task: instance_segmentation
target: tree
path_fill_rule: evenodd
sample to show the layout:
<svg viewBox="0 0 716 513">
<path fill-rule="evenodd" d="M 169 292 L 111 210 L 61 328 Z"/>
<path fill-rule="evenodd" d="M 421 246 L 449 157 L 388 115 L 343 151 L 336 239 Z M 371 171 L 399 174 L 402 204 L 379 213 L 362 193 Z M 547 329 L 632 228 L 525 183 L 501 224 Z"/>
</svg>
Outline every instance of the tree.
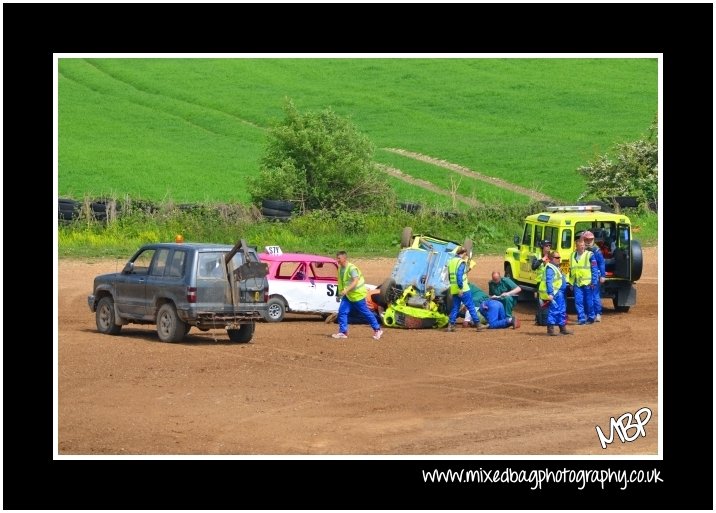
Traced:
<svg viewBox="0 0 716 513">
<path fill-rule="evenodd" d="M 261 160 L 259 176 L 249 182 L 249 191 L 254 202 L 272 198 L 290 200 L 299 205 L 302 211 L 313 209 L 337 210 L 342 209 L 364 210 L 394 201 L 392 191 L 385 178 L 373 161 L 374 146 L 365 135 L 361 134 L 351 122 L 335 113 L 329 108 L 320 112 L 299 113 L 291 100 L 287 100 L 284 107 L 285 119 L 269 130 L 269 138 L 265 154 Z"/>
<path fill-rule="evenodd" d="M 587 180 L 587 190 L 580 196 L 579 200 L 592 195 L 604 201 L 609 201 L 616 196 L 635 196 L 639 198 L 641 203 L 653 202 L 657 200 L 658 194 L 658 139 L 657 135 L 658 119 L 655 118 L 646 136 L 639 140 L 615 145 L 613 152 L 616 156 L 616 160 L 612 160 L 607 154 L 597 156 L 595 160 L 584 166 L 579 167 L 577 171 L 585 176 Z"/>
</svg>

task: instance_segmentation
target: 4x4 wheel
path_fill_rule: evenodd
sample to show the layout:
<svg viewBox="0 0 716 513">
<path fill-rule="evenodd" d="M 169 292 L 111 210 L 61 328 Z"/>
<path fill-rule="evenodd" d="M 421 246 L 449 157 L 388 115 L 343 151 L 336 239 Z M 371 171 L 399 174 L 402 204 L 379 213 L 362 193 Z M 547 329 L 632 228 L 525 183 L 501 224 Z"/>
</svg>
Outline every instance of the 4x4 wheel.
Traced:
<svg viewBox="0 0 716 513">
<path fill-rule="evenodd" d="M 240 343 L 246 343 L 250 342 L 253 336 L 255 329 L 255 323 L 250 323 L 241 325 L 239 329 L 228 329 L 227 332 L 230 341 Z"/>
<path fill-rule="evenodd" d="M 165 303 L 160 308 L 157 317 L 157 332 L 161 341 L 166 342 L 180 342 L 185 337 L 185 323 L 179 319 L 173 304 L 169 303 Z"/>
<path fill-rule="evenodd" d="M 617 303 L 617 298 L 613 298 L 613 305 L 616 312 L 625 312 L 623 313 L 629 312 L 630 308 L 630 306 L 619 306 Z"/>
<path fill-rule="evenodd" d="M 641 278 L 643 266 L 643 257 L 642 250 L 640 242 L 636 240 L 632 240 L 631 245 L 631 252 L 632 256 L 631 265 L 631 281 L 637 281 Z"/>
<path fill-rule="evenodd" d="M 96 311 L 96 325 L 99 332 L 104 334 L 115 335 L 119 334 L 121 330 L 121 325 L 115 325 L 115 316 L 114 303 L 112 297 L 103 297 L 99 302 Z"/>
</svg>

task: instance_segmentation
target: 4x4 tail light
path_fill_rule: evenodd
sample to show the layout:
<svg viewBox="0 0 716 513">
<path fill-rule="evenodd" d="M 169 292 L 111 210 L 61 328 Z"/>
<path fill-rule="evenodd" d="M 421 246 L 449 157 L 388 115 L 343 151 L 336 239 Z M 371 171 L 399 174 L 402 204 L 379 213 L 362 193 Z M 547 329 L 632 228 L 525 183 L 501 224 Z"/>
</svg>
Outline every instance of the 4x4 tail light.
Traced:
<svg viewBox="0 0 716 513">
<path fill-rule="evenodd" d="M 187 293 L 186 298 L 189 303 L 196 303 L 197 301 L 197 288 L 195 287 L 187 287 Z"/>
</svg>

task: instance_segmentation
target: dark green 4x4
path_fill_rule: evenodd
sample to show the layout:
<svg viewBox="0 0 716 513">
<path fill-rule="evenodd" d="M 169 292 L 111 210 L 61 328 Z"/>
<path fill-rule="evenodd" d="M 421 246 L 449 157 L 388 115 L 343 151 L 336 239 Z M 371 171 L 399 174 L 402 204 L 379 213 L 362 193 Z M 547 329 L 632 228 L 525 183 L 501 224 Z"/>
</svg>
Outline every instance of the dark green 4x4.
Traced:
<svg viewBox="0 0 716 513">
<path fill-rule="evenodd" d="M 193 326 L 203 331 L 210 329 L 226 329 L 231 342 L 249 342 L 253 337 L 256 321 L 265 317 L 267 308 L 268 294 L 267 266 L 260 261 L 255 249 L 242 240 L 233 247 L 226 245 L 190 243 L 158 243 L 144 245 L 130 258 L 121 272 L 101 275 L 94 279 L 93 293 L 87 297 L 90 310 L 95 313 L 97 330 L 104 334 L 117 335 L 125 324 L 155 324 L 160 341 L 180 342 Z"/>
<path fill-rule="evenodd" d="M 636 303 L 636 289 L 633 284 L 641 277 L 643 262 L 641 244 L 632 238 L 632 227 L 629 218 L 623 214 L 601 212 L 600 206 L 591 205 L 547 207 L 545 211 L 525 217 L 522 235 L 515 235 L 514 246 L 506 249 L 504 257 L 504 267 L 505 275 L 510 277 L 526 292 L 537 291 L 539 271 L 532 268 L 532 262 L 541 256 L 540 240 L 549 240 L 552 244 L 552 248 L 560 252 L 562 271 L 568 275 L 571 255 L 575 248 L 575 243 L 584 231 L 590 230 L 595 236 L 595 245 L 604 257 L 606 270 L 605 282 L 601 286 L 601 298 L 611 298 L 616 310 L 625 312 Z"/>
</svg>

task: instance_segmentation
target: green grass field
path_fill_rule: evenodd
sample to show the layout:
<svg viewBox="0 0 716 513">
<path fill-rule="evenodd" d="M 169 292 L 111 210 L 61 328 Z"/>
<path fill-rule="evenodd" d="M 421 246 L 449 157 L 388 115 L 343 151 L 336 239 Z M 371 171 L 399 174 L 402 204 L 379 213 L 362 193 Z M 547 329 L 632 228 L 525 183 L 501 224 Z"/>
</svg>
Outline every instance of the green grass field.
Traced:
<svg viewBox="0 0 716 513">
<path fill-rule="evenodd" d="M 61 59 L 59 63 L 59 193 L 62 197 L 109 196 L 185 202 L 249 202 L 244 180 L 257 173 L 268 126 L 282 117 L 283 98 L 291 97 L 299 110 L 319 110 L 329 107 L 352 120 L 376 145 L 376 159 L 449 190 L 449 171 L 382 151 L 386 147 L 402 148 L 438 158 L 542 192 L 565 201 L 573 201 L 584 190 L 584 180 L 574 170 L 618 142 L 633 140 L 645 133 L 657 110 L 657 61 L 653 59 L 308 59 Z M 462 177 L 459 193 L 477 199 L 511 203 L 527 201 L 518 195 Z M 400 199 L 449 206 L 450 199 L 390 179 Z"/>
</svg>

